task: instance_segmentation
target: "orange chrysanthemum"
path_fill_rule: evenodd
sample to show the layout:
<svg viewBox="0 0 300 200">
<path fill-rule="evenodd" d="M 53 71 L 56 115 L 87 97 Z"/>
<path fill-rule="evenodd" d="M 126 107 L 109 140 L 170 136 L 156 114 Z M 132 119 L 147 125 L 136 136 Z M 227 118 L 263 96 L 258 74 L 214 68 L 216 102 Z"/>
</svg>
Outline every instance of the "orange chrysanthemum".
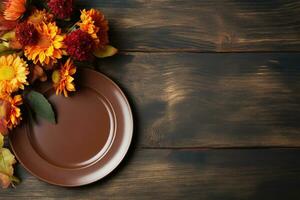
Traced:
<svg viewBox="0 0 300 200">
<path fill-rule="evenodd" d="M 26 0 L 7 0 L 5 1 L 4 2 L 4 18 L 7 20 L 14 21 L 21 17 L 24 13 L 26 10 Z"/>
<path fill-rule="evenodd" d="M 69 58 L 64 65 L 63 64 L 60 70 L 55 70 L 52 75 L 52 82 L 53 80 L 55 90 L 57 95 L 63 93 L 65 97 L 68 97 L 68 91 L 75 91 L 75 87 L 73 82 L 74 78 L 71 76 L 74 75 L 76 72 L 76 68 L 73 64 L 72 60 Z"/>
<path fill-rule="evenodd" d="M 22 99 L 21 95 L 17 95 L 13 97 L 6 95 L 1 94 L 0 97 L 0 120 L 1 126 L 6 128 L 11 129 L 18 125 L 21 119 L 21 111 L 19 107 L 23 102 L 22 103 Z M 5 134 L 6 132 L 2 130 L 1 134 Z"/>
<path fill-rule="evenodd" d="M 23 59 L 18 56 L 14 54 L 13 55 L 3 56 L 0 57 L 0 92 L 3 93 L 7 93 L 9 94 L 18 90 L 19 89 L 24 89 L 24 85 L 28 85 L 27 78 L 28 73 L 29 75 L 29 70 L 27 64 Z"/>
<path fill-rule="evenodd" d="M 54 16 L 50 13 L 48 13 L 45 9 L 41 10 L 35 9 L 32 13 L 28 18 L 28 23 L 35 24 L 33 25 L 38 25 L 44 22 L 44 23 L 48 23 L 53 22 Z"/>
<path fill-rule="evenodd" d="M 109 27 L 108 25 L 108 21 L 106 20 L 104 15 L 98 10 L 93 9 L 87 10 L 85 10 L 85 9 L 81 11 L 81 15 L 80 17 L 81 21 L 78 24 L 81 30 L 90 34 L 94 40 L 96 45 L 96 48 L 102 48 L 109 43 L 108 34 Z"/>
<path fill-rule="evenodd" d="M 30 60 L 32 60 L 36 65 L 38 62 L 42 65 L 46 65 L 56 63 L 58 58 L 59 59 L 63 57 L 61 56 L 65 53 L 63 49 L 63 42 L 64 38 L 61 34 L 61 30 L 57 27 L 55 23 L 49 23 L 47 24 L 43 23 L 41 24 L 36 26 L 36 28 L 38 32 L 38 39 L 37 44 L 33 45 L 29 45 L 24 47 L 25 56 Z"/>
</svg>

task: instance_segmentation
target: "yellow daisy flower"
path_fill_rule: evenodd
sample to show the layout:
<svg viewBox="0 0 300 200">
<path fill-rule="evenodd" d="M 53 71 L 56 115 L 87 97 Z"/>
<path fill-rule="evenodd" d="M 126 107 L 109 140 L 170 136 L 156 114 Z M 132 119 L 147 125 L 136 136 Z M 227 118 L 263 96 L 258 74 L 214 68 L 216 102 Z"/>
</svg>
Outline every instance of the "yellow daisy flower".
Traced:
<svg viewBox="0 0 300 200">
<path fill-rule="evenodd" d="M 80 17 L 81 21 L 77 24 L 80 28 L 81 30 L 90 34 L 94 40 L 96 45 L 96 48 L 102 48 L 109 43 L 108 35 L 109 25 L 108 27 L 108 22 L 105 18 L 105 16 L 98 10 L 93 9 L 87 10 L 86 11 L 85 9 L 81 11 L 81 15 Z"/>
<path fill-rule="evenodd" d="M 58 58 L 59 59 L 63 57 L 61 56 L 66 53 L 63 49 L 64 45 L 63 44 L 64 37 L 61 34 L 61 30 L 57 27 L 55 23 L 49 23 L 47 24 L 43 23 L 41 24 L 36 26 L 39 36 L 37 44 L 25 46 L 24 51 L 26 57 L 30 60 L 32 60 L 36 65 L 38 62 L 42 65 L 46 65 L 56 63 Z"/>
<path fill-rule="evenodd" d="M 74 78 L 71 76 L 74 75 L 76 72 L 76 68 L 73 64 L 72 60 L 69 58 L 64 65 L 63 64 L 60 70 L 55 70 L 52 75 L 52 82 L 53 80 L 55 90 L 57 95 L 63 93 L 65 97 L 68 97 L 68 91 L 75 91 L 75 87 L 73 82 Z"/>
<path fill-rule="evenodd" d="M 28 18 L 28 23 L 35 24 L 33 25 L 38 25 L 44 22 L 45 23 L 49 23 L 53 21 L 54 17 L 51 13 L 48 13 L 45 9 L 41 10 L 35 9 L 34 10 L 30 16 Z"/>
<path fill-rule="evenodd" d="M 1 56 L 0 59 L 0 92 L 3 93 L 9 93 L 9 94 L 18 90 L 19 89 L 24 89 L 24 85 L 28 85 L 27 78 L 28 73 L 29 75 L 29 71 L 27 63 L 21 58 L 14 54 L 13 55 Z"/>
<path fill-rule="evenodd" d="M 21 95 L 17 95 L 13 97 L 12 97 L 8 95 L 2 95 L 4 94 L 0 95 L 0 117 L 2 125 L 3 127 L 11 129 L 17 126 L 22 118 L 21 117 L 21 111 L 19 107 L 23 102 L 22 99 Z"/>
</svg>

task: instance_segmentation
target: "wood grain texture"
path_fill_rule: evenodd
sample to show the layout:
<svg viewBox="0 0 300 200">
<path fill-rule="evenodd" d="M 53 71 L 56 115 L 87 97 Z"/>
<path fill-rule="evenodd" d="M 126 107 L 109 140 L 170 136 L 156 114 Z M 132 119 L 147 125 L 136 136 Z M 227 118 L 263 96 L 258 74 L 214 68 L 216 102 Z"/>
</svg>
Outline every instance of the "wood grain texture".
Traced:
<svg viewBox="0 0 300 200">
<path fill-rule="evenodd" d="M 261 1 L 245 0 L 241 1 L 233 0 L 152 0 L 112 0 L 90 1 L 77 0 L 79 7 L 96 7 L 104 11 L 111 24 L 111 40 L 113 44 L 122 50 L 137 51 L 184 51 L 209 52 L 279 51 L 300 51 L 300 1 L 296 0 L 281 0 Z"/>
<path fill-rule="evenodd" d="M 22 184 L 16 189 L 4 190 L 0 191 L 0 199 L 6 200 L 15 198 L 20 199 L 55 199 L 59 198 L 66 199 L 86 199 L 90 200 L 97 199 L 193 199 L 197 200 L 202 199 L 240 199 L 272 200 L 281 199 L 300 199 L 299 189 L 300 183 L 300 150 L 291 149 L 289 150 L 273 150 L 211 150 L 207 151 L 191 150 L 139 150 L 134 152 L 134 155 L 129 155 L 126 163 L 108 178 L 91 185 L 83 187 L 70 189 L 53 186 L 41 182 L 29 175 L 21 168 L 17 169 L 23 180 Z"/>
<path fill-rule="evenodd" d="M 97 7 L 103 11 L 110 22 L 110 31 L 112 44 L 121 50 L 121 54 L 113 58 L 99 60 L 96 68 L 116 81 L 125 92 L 131 103 L 135 120 L 134 142 L 124 162 L 109 177 L 90 185 L 72 189 L 53 186 L 40 181 L 29 174 L 18 164 L 17 174 L 23 181 L 16 189 L 0 190 L 0 200 L 31 199 L 29 200 L 76 199 L 191 199 L 232 200 L 254 199 L 259 200 L 300 199 L 299 187 L 300 183 L 300 92 L 300 53 L 201 53 L 205 52 L 285 52 L 300 51 L 300 2 L 296 0 L 273 0 L 267 1 L 251 0 L 89 0 L 76 0 L 79 7 Z M 286 149 L 272 147 L 290 147 Z"/>
<path fill-rule="evenodd" d="M 286 147 L 300 147 L 300 83 L 300 53 L 291 54 L 277 53 L 254 54 L 250 53 L 236 54 L 158 53 L 128 53 L 117 56 L 113 59 L 101 60 L 98 64 L 98 69 L 113 79 L 124 89 L 132 104 L 135 116 L 136 132 L 139 138 L 139 146 L 144 147 L 162 147 L 166 148 L 203 147 L 275 147 L 279 146 Z"/>
</svg>

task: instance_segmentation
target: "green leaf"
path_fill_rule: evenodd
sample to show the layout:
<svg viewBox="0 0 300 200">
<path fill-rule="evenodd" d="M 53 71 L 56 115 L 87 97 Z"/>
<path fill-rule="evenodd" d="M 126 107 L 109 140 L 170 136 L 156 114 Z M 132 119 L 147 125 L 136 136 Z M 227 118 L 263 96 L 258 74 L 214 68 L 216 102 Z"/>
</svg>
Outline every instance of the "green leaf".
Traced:
<svg viewBox="0 0 300 200">
<path fill-rule="evenodd" d="M 109 57 L 114 55 L 119 51 L 116 48 L 110 45 L 105 46 L 103 49 L 96 49 L 93 53 L 96 57 L 101 58 Z"/>
<path fill-rule="evenodd" d="M 0 43 L 0 51 L 1 53 L 7 51 L 9 49 L 6 44 L 2 43 Z"/>
<path fill-rule="evenodd" d="M 1 51 L 1 46 L 0 49 L 0 56 L 11 54 L 16 53 L 16 51 L 15 50 L 11 50 Z"/>
<path fill-rule="evenodd" d="M 34 111 L 35 115 L 39 116 L 53 123 L 56 123 L 55 115 L 53 109 L 51 105 L 48 101 L 41 93 L 32 90 L 26 94 L 26 99 L 31 109 Z"/>
<path fill-rule="evenodd" d="M 15 38 L 15 31 L 11 31 L 6 33 L 0 38 L 6 40 L 10 40 Z"/>
</svg>

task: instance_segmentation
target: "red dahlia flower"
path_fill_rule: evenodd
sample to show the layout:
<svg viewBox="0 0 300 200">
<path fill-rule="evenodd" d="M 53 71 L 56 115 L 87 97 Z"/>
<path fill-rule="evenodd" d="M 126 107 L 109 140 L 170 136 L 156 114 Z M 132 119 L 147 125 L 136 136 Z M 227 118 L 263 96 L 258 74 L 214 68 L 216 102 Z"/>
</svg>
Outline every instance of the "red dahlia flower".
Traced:
<svg viewBox="0 0 300 200">
<path fill-rule="evenodd" d="M 73 0 L 51 0 L 48 2 L 48 6 L 53 14 L 58 18 L 61 19 L 67 19 L 71 17 L 73 10 Z"/>
<path fill-rule="evenodd" d="M 80 61 L 84 61 L 90 59 L 92 56 L 92 52 L 94 45 L 94 41 L 92 37 L 87 33 L 79 29 L 77 30 L 76 30 L 67 35 L 64 41 L 64 42 L 67 47 L 67 53 L 74 59 Z"/>
<path fill-rule="evenodd" d="M 18 41 L 19 41 L 22 46 L 31 45 L 35 44 L 37 42 L 38 38 L 38 33 L 34 25 L 26 22 L 22 23 L 21 23 L 16 26 L 16 37 Z"/>
</svg>

